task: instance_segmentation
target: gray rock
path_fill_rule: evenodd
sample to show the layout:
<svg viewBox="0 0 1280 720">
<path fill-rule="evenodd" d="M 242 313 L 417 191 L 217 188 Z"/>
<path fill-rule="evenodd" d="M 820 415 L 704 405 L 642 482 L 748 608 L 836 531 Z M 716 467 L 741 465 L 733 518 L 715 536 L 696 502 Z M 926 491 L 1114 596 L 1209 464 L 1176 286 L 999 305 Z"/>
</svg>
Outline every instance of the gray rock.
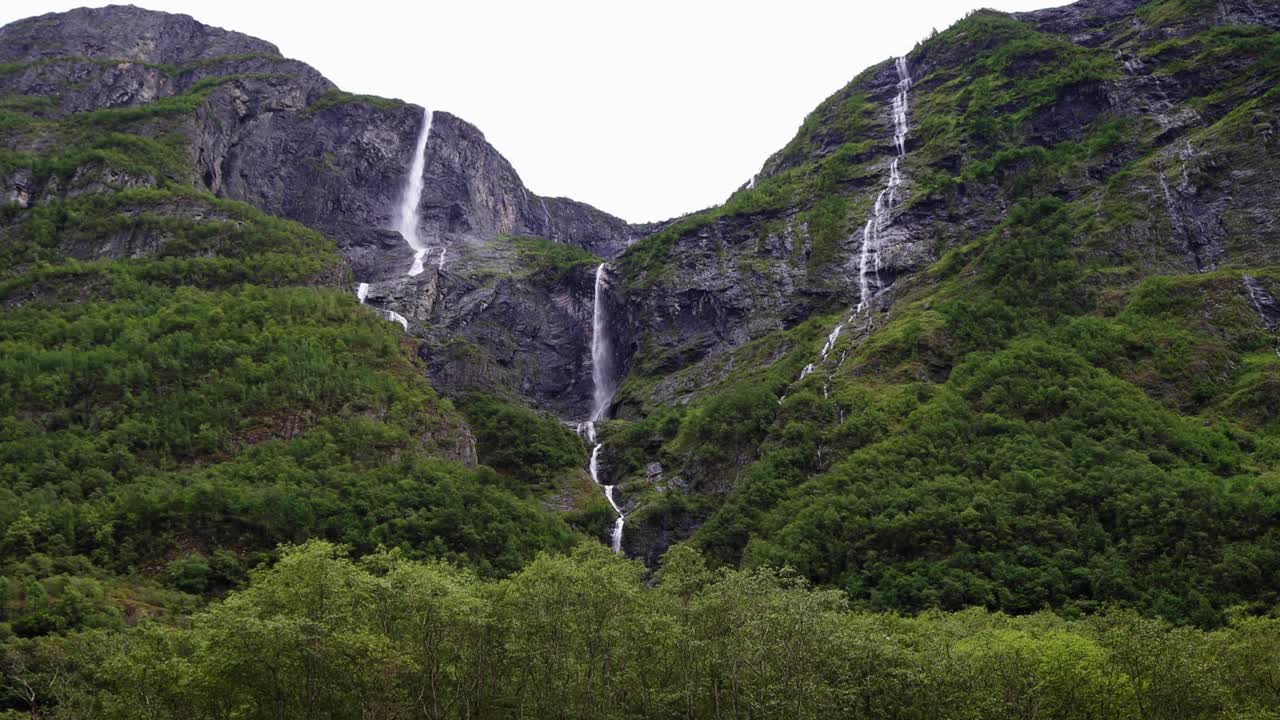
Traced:
<svg viewBox="0 0 1280 720">
<path fill-rule="evenodd" d="M 1255 277 L 1245 274 L 1242 279 L 1250 305 L 1257 314 L 1263 325 L 1269 330 L 1275 330 L 1280 327 L 1280 304 L 1262 285 Z"/>
<path fill-rule="evenodd" d="M 580 247 L 604 259 L 616 258 L 643 231 L 587 205 L 564 198 L 543 198 L 528 191 L 515 171 L 474 126 L 444 111 L 435 111 L 426 156 L 419 236 L 435 250 L 422 276 L 405 278 L 414 258 L 404 239 L 392 228 L 423 116 L 422 108 L 394 101 L 372 101 L 335 94 L 335 86 L 306 64 L 282 58 L 273 44 L 201 24 L 187 16 L 115 6 L 40 16 L 0 28 L 0 60 L 18 66 L 0 77 L 0 94 L 49 98 L 35 110 L 47 118 L 100 109 L 138 106 L 201 88 L 204 98 L 180 128 L 190 139 L 191 181 L 220 196 L 245 201 L 269 213 L 304 223 L 335 239 L 358 281 L 371 283 L 370 305 L 406 316 L 412 332 L 421 337 L 433 380 L 445 392 L 462 391 L 484 378 L 486 388 L 570 415 L 585 414 L 589 393 L 589 340 L 591 285 L 577 276 L 564 287 L 544 287 L 526 277 L 519 253 L 493 254 L 490 246 L 504 236 L 538 236 Z M 76 177 L 64 186 L 34 187 L 30 175 L 4 177 L 4 196 L 13 204 L 26 207 L 36 198 L 159 183 L 157 178 Z M 153 252 L 164 238 L 115 237 L 76 252 L 88 258 Z M 476 368 L 474 355 L 435 354 L 453 340 L 471 344 L 486 361 Z"/>
<path fill-rule="evenodd" d="M 205 25 L 186 15 L 155 12 L 131 6 L 108 6 L 100 8 L 83 8 L 20 20 L 0 28 L 0 62 L 24 62 L 48 58 L 70 57 L 130 61 L 142 63 L 176 65 L 204 59 L 257 53 L 279 55 L 276 46 L 249 36 Z"/>
</svg>

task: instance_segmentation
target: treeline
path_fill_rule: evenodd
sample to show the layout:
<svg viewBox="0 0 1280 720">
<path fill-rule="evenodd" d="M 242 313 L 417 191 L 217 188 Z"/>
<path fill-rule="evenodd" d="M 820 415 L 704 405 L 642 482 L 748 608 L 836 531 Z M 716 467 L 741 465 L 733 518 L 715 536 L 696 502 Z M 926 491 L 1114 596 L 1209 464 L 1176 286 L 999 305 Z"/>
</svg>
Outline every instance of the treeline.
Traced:
<svg viewBox="0 0 1280 720">
<path fill-rule="evenodd" d="M 1211 633 L 1117 611 L 1074 621 L 1047 613 L 1016 618 L 977 610 L 910 617 L 849 611 L 842 593 L 814 589 L 793 575 L 773 569 L 709 571 L 695 551 L 677 548 L 652 584 L 638 563 L 621 560 L 596 543 L 584 543 L 570 556 L 543 555 L 507 580 L 485 581 L 452 566 L 409 561 L 392 551 L 349 561 L 338 546 L 316 541 L 283 549 L 279 563 L 255 572 L 250 585 L 176 627 L 145 623 L 125 633 L 101 631 L 10 644 L 3 661 L 7 690 L 5 717 L 92 718 L 740 718 L 1275 718 L 1280 704 L 1280 618 L 1241 617 Z"/>
</svg>

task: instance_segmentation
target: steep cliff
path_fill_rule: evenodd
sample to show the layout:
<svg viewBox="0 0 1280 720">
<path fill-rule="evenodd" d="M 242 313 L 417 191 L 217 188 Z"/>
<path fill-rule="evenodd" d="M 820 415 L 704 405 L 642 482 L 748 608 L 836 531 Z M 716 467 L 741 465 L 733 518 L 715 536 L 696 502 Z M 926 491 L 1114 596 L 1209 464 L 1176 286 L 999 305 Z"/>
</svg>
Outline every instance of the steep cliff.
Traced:
<svg viewBox="0 0 1280 720">
<path fill-rule="evenodd" d="M 15 442 L 7 450 L 29 490 L 89 467 L 91 478 L 126 477 L 129 490 L 73 522 L 79 549 L 110 556 L 103 543 L 157 512 L 171 530 L 192 516 L 224 533 L 219 542 L 346 535 L 363 551 L 383 542 L 501 572 L 571 539 L 565 519 L 595 535 L 613 515 L 572 470 L 586 448 L 560 425 L 486 395 L 581 419 L 591 405 L 594 269 L 605 262 L 601 301 L 619 387 L 600 431 L 599 471 L 628 512 L 623 550 L 656 566 L 669 545 L 686 540 L 725 565 L 786 565 L 870 608 L 1094 609 L 1111 603 L 1212 626 L 1233 606 L 1276 601 L 1280 568 L 1278 465 L 1280 461 L 1280 269 L 1276 137 L 1280 76 L 1280 9 L 1258 0 L 1090 0 L 1017 16 L 984 11 L 863 72 L 811 113 L 793 139 L 723 205 L 660 224 L 633 226 L 572 200 L 536 196 L 474 126 L 435 110 L 419 156 L 425 110 L 399 101 L 350 95 L 266 43 L 174 16 L 116 7 L 46 16 L 0 28 L 0 233 L 8 341 L 24 360 L 5 366 Z M 290 483 L 288 523 L 265 512 L 271 493 L 248 509 L 189 514 L 201 498 L 260 469 Z M 66 543 L 53 518 L 11 516 L 8 526 L 25 528 L 13 548 Z M 409 198 L 413 229 L 400 233 L 401 196 L 418 159 L 423 191 Z M 154 503 L 144 490 L 159 474 L 190 490 Z M 424 381 L 459 404 L 491 445 L 475 450 L 463 418 Z M 75 513 L 77 483 L 60 484 L 61 512 Z M 284 393 L 279 405 L 241 387 L 255 381 Z M 136 352 L 143 365 L 94 377 Z M 22 446 L 44 436 L 55 445 L 24 456 Z M 559 518 L 534 507 L 535 500 L 571 513 Z M 131 559 L 163 553 L 130 545 Z M 79 439 L 109 437 L 91 453 Z M 466 470 L 478 458 L 500 471 Z"/>
<path fill-rule="evenodd" d="M 569 493 L 581 473 L 577 437 L 545 417 L 521 417 L 559 453 L 535 472 L 498 474 L 478 461 L 488 450 L 457 406 L 430 387 L 417 340 L 356 300 L 357 280 L 400 292 L 386 304 L 440 317 L 454 300 L 436 272 L 402 281 L 409 255 L 401 235 L 389 229 L 423 111 L 394 101 L 352 98 L 301 63 L 280 58 L 269 44 L 172 15 L 112 6 L 36 18 L 0 28 L 0 382 L 0 518 L 3 573 L 46 595 L 5 595 L 3 634 L 8 638 L 123 623 L 190 609 L 198 596 L 225 592 L 280 544 L 321 536 L 372 552 L 379 546 L 458 561 L 485 575 L 510 573 L 542 550 L 567 548 L 579 535 L 543 501 L 550 492 Z M 524 292 L 525 256 L 512 250 L 528 246 L 497 233 L 524 231 L 526 222 L 606 253 L 626 225 L 564 201 L 535 216 L 514 173 L 472 127 L 437 112 L 439 157 L 428 168 L 454 189 L 431 199 L 457 225 L 424 227 L 455 248 L 459 271 L 483 248 L 495 247 L 490 272 L 512 274 L 511 293 Z M 575 245 L 545 241 L 559 253 L 589 254 Z"/>
<path fill-rule="evenodd" d="M 1241 556 L 1275 569 L 1277 410 L 1272 395 L 1280 368 L 1268 301 L 1280 288 L 1276 127 L 1280 37 L 1275 3 L 1088 0 L 1067 7 L 1015 15 L 983 11 L 858 76 L 806 118 L 797 136 L 722 206 L 681 219 L 634 245 L 614 265 L 610 307 L 626 373 L 605 438 L 603 465 L 631 511 L 625 548 L 654 562 L 671 542 L 686 538 L 730 564 L 787 564 L 874 607 L 1075 606 L 1121 600 L 1183 618 L 1255 597 L 1268 603 L 1277 591 L 1230 579 Z M 1176 588 L 1197 583 L 1211 589 L 1190 597 Z M 1229 529 L 1206 517 L 1238 517 Z"/>
<path fill-rule="evenodd" d="M 20 110 L 51 120 L 92 111 L 132 108 L 139 114 L 166 115 L 166 122 L 136 131 L 156 136 L 168 132 L 178 159 L 169 178 L 304 224 L 333 238 L 352 268 L 354 281 L 374 284 L 370 300 L 409 319 L 411 332 L 437 347 L 469 327 L 477 304 L 506 303 L 516 335 L 488 330 L 468 333 L 475 349 L 501 373 L 473 373 L 471 356 L 456 368 L 449 354 L 431 359 L 442 389 L 453 394 L 477 387 L 552 408 L 565 415 L 581 413 L 587 401 L 578 390 L 580 358 L 590 354 L 580 335 L 561 333 L 590 311 L 590 296 L 566 295 L 563 302 L 532 304 L 516 300 L 539 290 L 521 284 L 522 267 L 497 264 L 489 246 L 505 237 L 535 236 L 578 247 L 606 259 L 615 257 L 639 235 L 623 221 L 568 198 L 542 198 L 526 190 L 515 171 L 475 127 L 446 112 L 434 111 L 426 158 L 418 232 L 434 250 L 430 273 L 406 279 L 414 253 L 394 229 L 396 212 L 423 118 L 423 108 L 392 100 L 343 93 L 307 65 L 280 57 L 275 46 L 243 35 L 205 26 L 188 17 L 115 6 L 32 18 L 0 29 L 1 94 L 22 98 Z M 30 173 L 18 169 L 4 177 L 6 195 L 23 205 L 63 190 L 36 185 Z M 540 358 L 536 371 L 510 361 L 510 347 L 530 348 L 530 343 L 559 349 Z M 36 150 L 47 137 L 13 134 L 8 145 L 14 151 Z M 495 290 L 484 288 L 496 274 L 511 276 Z M 485 380 L 481 385 L 460 384 L 464 379 Z M 447 248 L 447 265 L 437 262 Z"/>
</svg>

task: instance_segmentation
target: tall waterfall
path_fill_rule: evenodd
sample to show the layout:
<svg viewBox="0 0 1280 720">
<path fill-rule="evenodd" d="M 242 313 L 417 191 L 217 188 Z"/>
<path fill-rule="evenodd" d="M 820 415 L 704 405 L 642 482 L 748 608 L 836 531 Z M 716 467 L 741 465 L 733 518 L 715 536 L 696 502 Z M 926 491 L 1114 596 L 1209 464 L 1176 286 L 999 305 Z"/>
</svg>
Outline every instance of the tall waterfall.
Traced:
<svg viewBox="0 0 1280 720">
<path fill-rule="evenodd" d="M 593 392 L 593 401 L 590 419 L 578 425 L 578 433 L 593 445 L 588 466 L 591 479 L 601 487 L 608 502 L 617 515 L 611 535 L 611 548 L 616 554 L 621 552 L 625 514 L 614 498 L 615 485 L 604 485 L 600 480 L 599 457 L 604 444 L 597 442 L 595 423 L 604 419 L 615 389 L 611 345 L 609 341 L 607 308 L 604 303 L 603 293 L 606 283 L 605 264 L 601 263 L 596 269 L 593 299 L 593 312 L 591 345 Z"/>
<path fill-rule="evenodd" d="M 608 336 L 608 320 L 607 309 L 604 303 L 603 291 L 606 283 L 605 264 L 597 266 L 594 286 L 592 336 L 591 342 L 593 393 L 592 421 L 600 421 L 607 411 L 614 392 L 614 386 L 611 347 Z"/>
<path fill-rule="evenodd" d="M 836 344 L 844 327 L 859 313 L 870 308 L 870 302 L 882 285 L 879 273 L 881 264 L 882 232 L 892 224 L 892 212 L 897 203 L 902 177 L 899 162 L 906 157 L 906 139 L 909 128 L 910 94 L 912 80 L 906 58 L 900 57 L 894 62 L 898 77 L 897 90 L 890 107 L 896 156 L 891 160 L 886 185 L 878 194 L 874 202 L 871 216 L 864 227 L 859 257 L 859 302 L 852 314 L 836 326 L 829 335 L 821 351 L 820 359 L 825 360 Z M 817 370 L 812 362 L 801 370 L 800 381 Z M 828 391 L 824 385 L 824 397 Z"/>
<path fill-rule="evenodd" d="M 423 244 L 418 228 L 420 220 L 419 206 L 423 187 L 423 174 L 425 167 L 425 153 L 433 119 L 432 111 L 424 109 L 423 122 L 416 144 L 414 156 L 404 186 L 399 208 L 397 228 L 415 253 L 414 262 L 407 274 L 412 277 L 424 272 L 424 260 L 429 248 Z"/>
<path fill-rule="evenodd" d="M 898 154 L 890 163 L 888 182 L 878 195 L 873 206 L 872 214 L 864 228 L 859 267 L 859 298 L 858 311 L 868 308 L 872 296 L 880 287 L 880 271 L 881 233 L 892 223 L 892 211 L 898 201 L 898 193 L 902 180 L 899 163 L 906 155 L 906 140 L 908 129 L 909 97 L 912 81 L 905 56 L 896 59 L 896 68 L 899 79 L 897 93 L 892 101 L 891 112 L 894 129 L 893 141 Z M 874 288 L 870 278 L 875 278 Z"/>
<path fill-rule="evenodd" d="M 424 272 L 424 261 L 431 249 L 423 244 L 418 229 L 420 220 L 419 205 L 424 183 L 425 154 L 433 117 L 431 110 L 424 110 L 423 123 L 416 142 L 415 153 L 404 186 L 398 210 L 397 228 L 414 252 L 414 262 L 406 275 L 415 276 Z M 377 309 L 385 319 L 399 323 L 407 333 L 409 327 L 408 319 L 402 315 L 389 309 Z M 364 305 L 370 290 L 370 283 L 358 283 L 357 296 L 360 303 Z M 443 271 L 445 248 L 441 248 L 438 269 Z"/>
</svg>

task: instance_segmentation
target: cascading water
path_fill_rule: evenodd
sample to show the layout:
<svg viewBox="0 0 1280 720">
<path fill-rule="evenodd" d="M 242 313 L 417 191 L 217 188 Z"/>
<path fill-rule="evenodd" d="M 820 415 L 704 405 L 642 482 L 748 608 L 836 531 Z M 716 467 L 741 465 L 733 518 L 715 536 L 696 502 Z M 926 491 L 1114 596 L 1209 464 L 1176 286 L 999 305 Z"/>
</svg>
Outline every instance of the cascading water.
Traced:
<svg viewBox="0 0 1280 720">
<path fill-rule="evenodd" d="M 895 63 L 898 76 L 897 93 L 892 101 L 891 112 L 894 129 L 894 144 L 898 154 L 890 163 L 889 176 L 886 186 L 876 197 L 872 214 L 864 228 L 859 267 L 859 301 L 857 312 L 868 308 L 872 297 L 881 286 L 880 273 L 881 233 L 892 223 L 892 210 L 897 204 L 899 188 L 902 181 L 899 163 L 906 155 L 906 140 L 908 129 L 909 97 L 912 81 L 905 57 L 899 57 Z M 873 288 L 871 281 L 872 276 L 876 282 Z"/>
<path fill-rule="evenodd" d="M 540 203 L 543 211 L 545 224 L 546 228 L 547 238 L 554 242 L 556 241 L 554 229 L 551 219 L 551 217 L 544 199 L 540 197 Z"/>
<path fill-rule="evenodd" d="M 605 264 L 601 263 L 596 269 L 593 297 L 593 315 L 591 348 L 592 358 L 593 406 L 591 421 L 602 420 L 614 393 L 611 350 L 608 336 L 608 322 L 607 309 L 604 303 L 603 291 L 606 283 Z"/>
<path fill-rule="evenodd" d="M 390 310 L 379 308 L 374 308 L 387 320 L 396 322 L 402 326 L 407 333 L 408 330 L 408 322 L 406 318 L 398 313 Z M 359 283 L 357 289 L 357 298 L 361 305 L 364 305 L 370 291 L 370 283 Z"/>
<path fill-rule="evenodd" d="M 872 298 L 882 285 L 880 275 L 882 242 L 881 234 L 892 223 L 892 211 L 897 204 L 902 178 L 899 162 L 906 157 L 906 139 L 909 128 L 910 94 L 912 80 L 905 56 L 894 61 L 898 77 L 897 92 L 891 104 L 891 115 L 893 126 L 893 140 L 897 155 L 890 163 L 887 184 L 878 194 L 873 205 L 872 214 L 863 229 L 863 238 L 859 255 L 859 302 L 852 314 L 833 329 L 823 347 L 819 358 L 824 361 L 834 347 L 844 327 L 863 311 L 869 309 Z M 815 371 L 815 364 L 810 364 L 803 369 L 798 379 L 802 380 Z M 824 385 L 824 397 L 827 390 Z"/>
<path fill-rule="evenodd" d="M 613 495 L 615 487 L 614 485 L 604 486 L 604 491 L 606 498 L 618 516 L 615 521 L 611 536 L 611 548 L 614 553 L 621 553 L 622 549 L 622 541 L 625 522 L 625 516 L 623 512 L 616 502 Z"/>
<path fill-rule="evenodd" d="M 388 320 L 399 323 L 406 332 L 409 330 L 407 318 L 396 312 L 391 310 L 385 310 L 380 310 Z"/>
<path fill-rule="evenodd" d="M 418 229 L 420 218 L 419 207 L 423 185 L 423 174 L 425 167 L 425 154 L 432 123 L 433 115 L 430 110 L 424 110 L 423 123 L 416 143 L 415 152 L 405 183 L 399 209 L 397 228 L 415 253 L 414 261 L 407 275 L 416 276 L 424 271 L 424 259 L 429 249 L 422 242 Z"/>
<path fill-rule="evenodd" d="M 422 191 L 426 149 L 433 118 L 432 111 L 424 109 L 423 122 L 416 143 L 414 156 L 404 186 L 398 210 L 397 229 L 414 251 L 414 261 L 406 276 L 415 276 L 424 272 L 424 259 L 433 248 L 424 245 L 418 231 L 420 219 L 419 207 Z M 407 333 L 409 326 L 407 318 L 392 310 L 378 309 L 385 319 L 399 323 Z M 369 283 L 359 283 L 357 290 L 357 298 L 364 305 L 370 289 Z M 443 270 L 445 248 L 442 248 L 438 269 Z"/>
<path fill-rule="evenodd" d="M 590 419 L 578 425 L 578 433 L 593 445 L 588 467 L 593 482 L 602 487 L 605 497 L 617 515 L 611 535 L 611 548 L 616 554 L 621 552 L 625 514 L 614 498 L 615 485 L 605 485 L 601 482 L 599 472 L 599 456 L 604 444 L 597 442 L 595 423 L 604 419 L 615 391 L 611 349 L 608 337 L 608 316 L 603 294 L 606 283 L 605 264 L 600 264 L 596 271 L 593 298 L 593 313 L 591 347 L 593 390 L 593 403 Z"/>
<path fill-rule="evenodd" d="M 899 77 L 898 92 L 894 99 L 892 107 L 895 127 L 895 143 L 900 157 L 906 156 L 905 141 L 908 129 L 909 93 L 912 82 L 905 57 L 899 57 L 896 61 L 896 69 Z"/>
</svg>

